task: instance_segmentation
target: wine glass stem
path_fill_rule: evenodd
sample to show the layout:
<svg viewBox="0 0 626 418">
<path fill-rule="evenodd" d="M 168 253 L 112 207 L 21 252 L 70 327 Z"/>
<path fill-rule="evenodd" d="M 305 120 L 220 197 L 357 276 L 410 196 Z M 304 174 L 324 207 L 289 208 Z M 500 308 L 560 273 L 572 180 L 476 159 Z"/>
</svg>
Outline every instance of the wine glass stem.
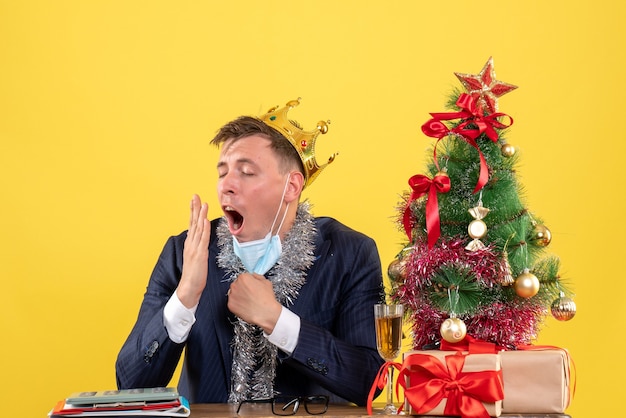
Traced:
<svg viewBox="0 0 626 418">
<path fill-rule="evenodd" d="M 389 407 L 393 407 L 393 374 L 394 366 L 389 366 L 388 369 L 387 393 L 387 406 Z"/>
</svg>

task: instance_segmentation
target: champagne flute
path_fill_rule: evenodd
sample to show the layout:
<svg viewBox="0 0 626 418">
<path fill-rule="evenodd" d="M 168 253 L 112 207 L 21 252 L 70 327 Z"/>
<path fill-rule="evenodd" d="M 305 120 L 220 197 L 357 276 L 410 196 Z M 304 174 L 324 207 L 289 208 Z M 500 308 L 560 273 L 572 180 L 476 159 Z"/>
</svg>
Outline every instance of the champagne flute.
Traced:
<svg viewBox="0 0 626 418">
<path fill-rule="evenodd" d="M 374 311 L 376 331 L 377 347 L 380 356 L 387 361 L 393 361 L 400 353 L 401 349 L 403 313 L 403 305 L 399 305 L 375 304 Z M 393 403 L 393 374 L 394 366 L 388 367 L 387 396 L 387 405 L 378 413 L 388 415 L 397 414 L 397 409 Z"/>
</svg>

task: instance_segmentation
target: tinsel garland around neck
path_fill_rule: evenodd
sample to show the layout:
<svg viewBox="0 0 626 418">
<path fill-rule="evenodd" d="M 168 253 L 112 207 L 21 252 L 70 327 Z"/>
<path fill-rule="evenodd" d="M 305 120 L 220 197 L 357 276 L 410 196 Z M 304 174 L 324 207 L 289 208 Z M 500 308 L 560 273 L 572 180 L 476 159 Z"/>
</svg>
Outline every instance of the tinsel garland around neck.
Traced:
<svg viewBox="0 0 626 418">
<path fill-rule="evenodd" d="M 264 338 L 262 328 L 239 319 L 234 324 L 234 335 L 232 343 L 233 355 L 231 389 L 228 402 L 236 403 L 246 399 L 255 399 L 270 398 L 275 395 L 273 387 L 277 362 L 277 347 Z M 299 205 L 294 223 L 282 243 L 282 253 L 276 265 L 266 274 L 266 278 L 272 282 L 276 299 L 284 306 L 292 305 L 305 281 L 307 270 L 312 266 L 314 259 L 314 244 L 316 233 L 314 221 L 308 202 L 304 202 Z M 233 250 L 232 236 L 228 230 L 227 222 L 222 219 L 217 228 L 217 235 L 219 251 L 216 264 L 228 273 L 227 280 L 232 281 L 245 271 L 244 266 Z"/>
</svg>

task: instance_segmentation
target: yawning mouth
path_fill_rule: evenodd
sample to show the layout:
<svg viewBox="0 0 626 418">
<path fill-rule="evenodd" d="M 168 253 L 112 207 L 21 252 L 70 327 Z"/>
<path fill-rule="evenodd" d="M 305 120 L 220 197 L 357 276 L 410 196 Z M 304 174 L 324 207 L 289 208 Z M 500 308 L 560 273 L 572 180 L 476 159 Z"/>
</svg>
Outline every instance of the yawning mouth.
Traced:
<svg viewBox="0 0 626 418">
<path fill-rule="evenodd" d="M 244 217 L 240 213 L 230 206 L 226 206 L 222 209 L 228 221 L 229 228 L 230 232 L 234 235 L 242 228 L 244 221 Z"/>
</svg>

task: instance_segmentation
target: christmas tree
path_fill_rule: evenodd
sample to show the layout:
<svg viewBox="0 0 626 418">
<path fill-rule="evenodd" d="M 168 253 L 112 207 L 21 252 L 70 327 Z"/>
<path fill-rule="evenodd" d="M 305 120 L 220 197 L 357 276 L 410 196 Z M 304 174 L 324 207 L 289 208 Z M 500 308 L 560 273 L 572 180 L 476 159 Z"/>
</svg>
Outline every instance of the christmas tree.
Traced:
<svg viewBox="0 0 626 418">
<path fill-rule="evenodd" d="M 571 295 L 559 274 L 560 263 L 557 256 L 546 254 L 552 235 L 540 217 L 525 206 L 515 170 L 519 154 L 504 138 L 514 118 L 498 110 L 498 99 L 517 87 L 496 79 L 492 57 L 478 75 L 455 73 L 465 89 L 453 91 L 448 104 L 449 112 L 431 113 L 431 119 L 422 125 L 423 134 L 435 139 L 432 151 L 433 158 L 427 165 L 428 175 L 416 174 L 409 179 L 410 190 L 404 192 L 398 208 L 398 227 L 407 234 L 407 242 L 389 266 L 388 273 L 392 285 L 391 300 L 404 305 L 411 324 L 414 349 L 435 348 L 443 339 L 451 344 L 462 341 L 467 335 L 509 349 L 530 344 L 536 337 L 548 311 L 559 320 L 570 320 L 577 310 Z"/>
</svg>

